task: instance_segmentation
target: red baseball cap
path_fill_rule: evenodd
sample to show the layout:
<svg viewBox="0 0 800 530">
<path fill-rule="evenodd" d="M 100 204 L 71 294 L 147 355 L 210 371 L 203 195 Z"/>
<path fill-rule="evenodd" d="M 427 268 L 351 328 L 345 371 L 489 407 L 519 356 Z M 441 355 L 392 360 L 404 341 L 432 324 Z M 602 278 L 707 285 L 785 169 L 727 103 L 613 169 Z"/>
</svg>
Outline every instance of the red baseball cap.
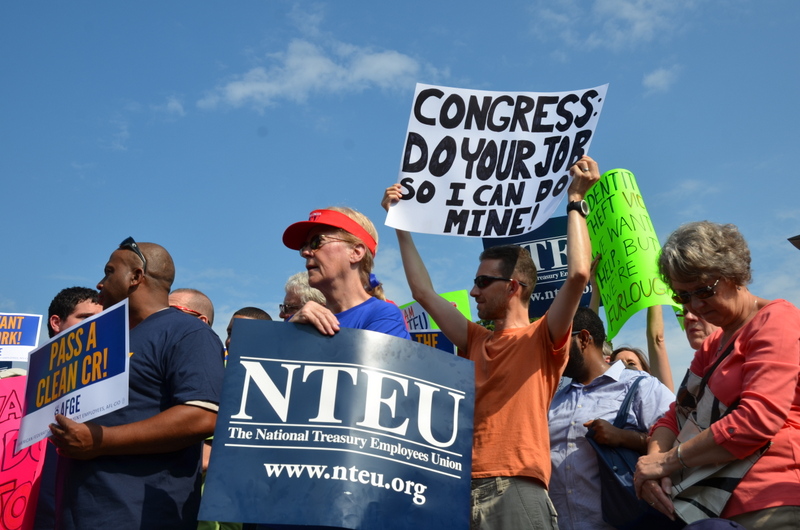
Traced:
<svg viewBox="0 0 800 530">
<path fill-rule="evenodd" d="M 377 244 L 374 238 L 358 223 L 345 214 L 337 211 L 325 209 L 321 209 L 310 212 L 308 221 L 303 221 L 292 224 L 285 231 L 282 238 L 284 245 L 289 248 L 295 250 L 299 250 L 306 242 L 308 235 L 312 228 L 319 226 L 329 226 L 342 229 L 358 238 L 364 243 L 374 256 L 377 250 Z"/>
</svg>

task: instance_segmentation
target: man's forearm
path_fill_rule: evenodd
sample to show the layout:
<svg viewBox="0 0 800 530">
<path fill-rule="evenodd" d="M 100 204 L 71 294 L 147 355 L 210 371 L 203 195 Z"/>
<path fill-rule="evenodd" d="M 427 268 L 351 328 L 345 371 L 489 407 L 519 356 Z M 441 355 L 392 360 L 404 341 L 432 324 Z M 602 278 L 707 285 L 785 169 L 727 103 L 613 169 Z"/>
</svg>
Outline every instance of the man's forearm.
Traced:
<svg viewBox="0 0 800 530">
<path fill-rule="evenodd" d="M 465 349 L 467 344 L 467 320 L 451 303 L 437 294 L 434 288 L 428 272 L 417 250 L 410 233 L 402 230 L 396 230 L 397 236 L 406 277 L 414 299 L 431 315 L 447 338 L 459 349 Z"/>
<path fill-rule="evenodd" d="M 413 298 L 421 303 L 425 299 L 436 294 L 429 274 L 421 258 L 410 233 L 406 231 L 397 229 L 396 232 L 403 265 L 409 287 Z"/>
<path fill-rule="evenodd" d="M 209 410 L 189 405 L 176 405 L 148 419 L 129 424 L 112 427 L 104 427 L 103 454 L 137 454 L 160 453 L 178 450 L 200 442 L 213 434 L 217 414 Z"/>
</svg>

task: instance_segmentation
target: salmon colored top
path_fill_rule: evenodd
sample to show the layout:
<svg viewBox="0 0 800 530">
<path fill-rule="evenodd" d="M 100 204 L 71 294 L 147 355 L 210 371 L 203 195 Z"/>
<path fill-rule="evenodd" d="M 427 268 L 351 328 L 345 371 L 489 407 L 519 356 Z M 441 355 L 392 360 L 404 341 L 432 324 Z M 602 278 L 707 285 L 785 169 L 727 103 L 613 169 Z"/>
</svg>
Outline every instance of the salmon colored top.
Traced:
<svg viewBox="0 0 800 530">
<path fill-rule="evenodd" d="M 547 487 L 551 471 L 548 424 L 548 410 L 567 360 L 569 332 L 556 345 L 550 340 L 546 316 L 525 327 L 494 332 L 470 321 L 468 327 L 467 358 L 475 362 L 475 399 L 472 478 L 484 478 L 498 476 L 523 476 L 535 478 Z"/>
<path fill-rule="evenodd" d="M 729 407 L 738 397 L 741 401 L 736 409 L 710 426 L 715 442 L 739 458 L 750 455 L 771 440 L 772 445 L 741 480 L 720 516 L 724 518 L 771 507 L 800 505 L 800 367 L 800 310 L 785 300 L 774 300 L 761 309 L 737 334 L 731 354 L 722 362 L 709 379 L 708 388 L 717 399 Z M 722 331 L 718 330 L 707 339 L 696 353 L 689 370 L 700 377 L 712 365 L 718 353 Z M 673 404 L 668 413 L 654 427 L 665 426 L 677 434 L 677 423 Z"/>
</svg>

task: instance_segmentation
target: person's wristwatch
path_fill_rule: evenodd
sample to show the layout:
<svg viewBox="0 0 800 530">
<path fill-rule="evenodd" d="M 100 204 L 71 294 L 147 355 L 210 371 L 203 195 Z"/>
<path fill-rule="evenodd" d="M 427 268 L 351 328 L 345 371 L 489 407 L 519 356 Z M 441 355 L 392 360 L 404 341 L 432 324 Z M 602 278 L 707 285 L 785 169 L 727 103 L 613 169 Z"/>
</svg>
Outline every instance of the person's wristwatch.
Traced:
<svg viewBox="0 0 800 530">
<path fill-rule="evenodd" d="M 588 205 L 584 199 L 579 201 L 572 201 L 568 203 L 566 209 L 567 213 L 573 210 L 577 211 L 581 215 L 586 218 L 590 212 Z"/>
</svg>

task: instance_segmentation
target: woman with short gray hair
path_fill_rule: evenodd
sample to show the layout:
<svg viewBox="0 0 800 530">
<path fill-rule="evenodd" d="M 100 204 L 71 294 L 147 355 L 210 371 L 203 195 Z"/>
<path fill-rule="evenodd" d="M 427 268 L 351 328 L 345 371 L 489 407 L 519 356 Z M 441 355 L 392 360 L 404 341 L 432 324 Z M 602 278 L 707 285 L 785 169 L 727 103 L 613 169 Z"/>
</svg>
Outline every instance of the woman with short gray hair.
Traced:
<svg viewBox="0 0 800 530">
<path fill-rule="evenodd" d="M 752 294 L 746 286 L 751 281 L 750 252 L 739 230 L 733 225 L 701 221 L 680 226 L 667 240 L 658 261 L 660 274 L 673 291 L 675 302 L 718 327 L 698 349 L 670 410 L 654 427 L 646 455 L 639 459 L 635 476 L 637 495 L 672 518 L 676 515 L 688 522 L 716 515 L 734 520 L 748 528 L 797 528 L 800 516 L 800 310 L 785 300 L 767 300 Z"/>
<path fill-rule="evenodd" d="M 279 305 L 280 312 L 278 316 L 286 322 L 304 305 L 309 301 L 313 301 L 321 305 L 326 305 L 326 300 L 324 294 L 317 289 L 309 286 L 308 271 L 302 271 L 291 276 L 287 281 L 285 285 L 285 293 L 284 302 Z"/>
</svg>

